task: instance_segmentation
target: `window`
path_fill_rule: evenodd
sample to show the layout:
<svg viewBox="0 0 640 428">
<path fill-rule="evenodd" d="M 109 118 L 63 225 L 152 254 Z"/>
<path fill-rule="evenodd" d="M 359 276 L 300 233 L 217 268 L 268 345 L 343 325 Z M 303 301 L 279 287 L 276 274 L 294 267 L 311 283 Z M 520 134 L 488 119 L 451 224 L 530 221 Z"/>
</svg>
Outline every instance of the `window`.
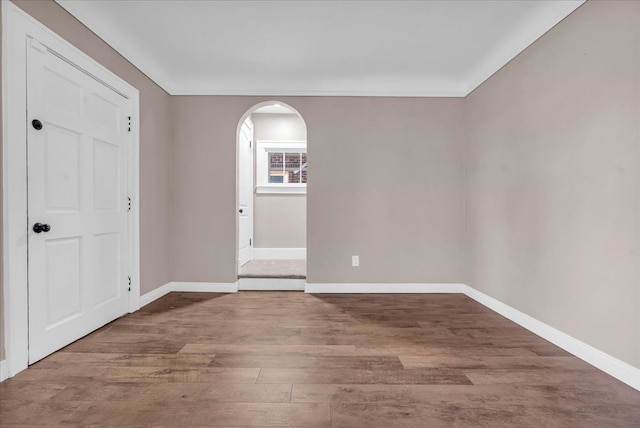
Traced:
<svg viewBox="0 0 640 428">
<path fill-rule="evenodd" d="M 257 154 L 256 158 L 257 162 L 257 193 L 288 193 L 301 194 L 306 193 L 307 173 L 307 163 L 306 142 L 284 142 L 262 141 L 257 141 Z"/>
</svg>

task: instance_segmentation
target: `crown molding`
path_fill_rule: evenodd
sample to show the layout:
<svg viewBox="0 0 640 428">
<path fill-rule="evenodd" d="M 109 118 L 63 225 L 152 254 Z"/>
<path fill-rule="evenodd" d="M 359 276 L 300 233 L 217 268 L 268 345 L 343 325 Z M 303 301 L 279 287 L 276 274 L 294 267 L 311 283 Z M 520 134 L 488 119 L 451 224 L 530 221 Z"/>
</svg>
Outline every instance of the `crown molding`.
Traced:
<svg viewBox="0 0 640 428">
<path fill-rule="evenodd" d="M 442 97 L 446 98 L 465 97 L 468 93 L 461 91 L 450 91 L 446 90 L 440 91 L 329 91 L 312 90 L 306 91 L 276 90 L 241 90 L 243 89 L 234 90 L 199 89 L 187 86 L 188 87 L 164 88 L 170 95 L 191 96 L 203 95 L 218 96 L 293 96 L 329 97 L 331 96 L 340 97 Z"/>
<path fill-rule="evenodd" d="M 87 28 L 124 58 L 142 73 L 170 95 L 173 95 L 167 88 L 171 86 L 170 80 L 160 67 L 150 61 L 144 53 L 132 48 L 128 45 L 116 41 L 114 34 L 110 33 L 108 29 L 102 28 L 93 28 L 88 23 L 92 21 L 85 13 L 68 10 L 64 3 L 54 0 L 57 4 Z"/>
<path fill-rule="evenodd" d="M 547 1 L 548 10 L 540 13 L 539 19 L 535 20 L 536 24 L 520 29 L 510 36 L 507 42 L 497 48 L 484 60 L 458 81 L 437 89 L 409 91 L 385 90 L 359 90 L 353 91 L 335 90 L 289 90 L 285 88 L 263 89 L 223 89 L 211 87 L 207 83 L 191 82 L 179 83 L 173 80 L 143 52 L 125 43 L 119 43 L 108 28 L 93 28 L 86 24 L 92 21 L 87 14 L 67 9 L 63 3 L 56 1 L 59 5 L 91 30 L 110 46 L 170 95 L 191 96 L 301 96 L 324 97 L 332 96 L 339 97 L 422 97 L 463 98 L 467 96 L 529 46 L 583 4 L 587 0 Z M 421 83 L 423 88 L 437 85 L 427 80 Z"/>
<path fill-rule="evenodd" d="M 579 7 L 587 1 L 585 0 L 575 0 L 567 2 L 549 2 L 549 7 L 554 9 L 547 13 L 538 21 L 537 25 L 520 31 L 519 34 L 513 34 L 511 39 L 493 52 L 482 62 L 471 71 L 464 81 L 464 96 L 467 96 L 477 88 L 540 38 L 572 13 Z"/>
</svg>

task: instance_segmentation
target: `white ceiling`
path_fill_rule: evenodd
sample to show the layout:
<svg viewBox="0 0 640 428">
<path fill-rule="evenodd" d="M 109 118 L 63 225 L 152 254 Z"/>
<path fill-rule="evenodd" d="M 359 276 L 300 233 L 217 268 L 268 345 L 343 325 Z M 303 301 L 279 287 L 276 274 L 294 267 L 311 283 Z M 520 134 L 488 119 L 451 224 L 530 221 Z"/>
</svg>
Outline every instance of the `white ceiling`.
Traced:
<svg viewBox="0 0 640 428">
<path fill-rule="evenodd" d="M 149 0 L 110 1 L 102 0 L 55 0 L 64 8 L 86 25 L 167 91 L 171 94 L 282 95 L 465 96 L 510 60 L 579 6 L 584 0 L 480 0 L 418 1 L 237 1 Z"/>
</svg>

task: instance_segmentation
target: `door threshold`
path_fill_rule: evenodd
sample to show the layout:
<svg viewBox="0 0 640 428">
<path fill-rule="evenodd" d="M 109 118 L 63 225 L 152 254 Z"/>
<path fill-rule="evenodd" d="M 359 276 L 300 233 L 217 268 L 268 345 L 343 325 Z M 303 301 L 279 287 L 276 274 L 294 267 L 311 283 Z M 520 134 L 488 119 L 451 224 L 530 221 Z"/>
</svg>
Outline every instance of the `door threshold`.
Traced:
<svg viewBox="0 0 640 428">
<path fill-rule="evenodd" d="M 306 279 L 304 278 L 295 278 L 251 277 L 239 277 L 238 282 L 238 291 L 305 291 Z"/>
</svg>

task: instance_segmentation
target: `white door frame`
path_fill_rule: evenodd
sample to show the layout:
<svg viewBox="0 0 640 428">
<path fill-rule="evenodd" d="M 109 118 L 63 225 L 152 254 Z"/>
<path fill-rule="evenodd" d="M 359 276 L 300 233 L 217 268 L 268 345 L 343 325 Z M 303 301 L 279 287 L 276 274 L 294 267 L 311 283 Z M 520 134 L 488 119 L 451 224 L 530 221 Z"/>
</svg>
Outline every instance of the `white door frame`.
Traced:
<svg viewBox="0 0 640 428">
<path fill-rule="evenodd" d="M 255 111 L 262 107 L 272 105 L 276 103 L 286 107 L 297 114 L 303 121 L 305 125 L 305 129 L 308 129 L 303 117 L 298 110 L 289 104 L 275 99 L 265 101 L 259 102 L 248 109 L 241 117 L 236 128 L 236 172 L 235 195 L 236 199 L 235 208 L 235 235 L 236 233 L 235 246 L 236 274 L 239 274 L 240 267 L 238 262 L 239 254 L 239 218 L 237 209 L 239 204 L 239 150 L 240 132 L 245 121 L 250 118 Z M 254 134 L 253 149 L 254 153 L 253 160 L 254 166 L 252 199 L 253 199 L 253 209 L 255 207 L 256 170 L 255 166 L 257 161 L 256 154 L 255 127 Z M 255 255 L 255 246 L 252 250 L 252 260 Z M 251 216 L 255 218 L 254 209 L 252 210 Z M 252 230 L 252 235 L 255 235 L 255 230 Z M 253 244 L 256 244 L 254 239 Z M 308 135 L 307 142 L 308 144 Z"/>
<path fill-rule="evenodd" d="M 3 45 L 2 72 L 3 137 L 3 253 L 4 270 L 3 275 L 5 355 L 9 378 L 28 367 L 28 340 L 27 201 L 27 137 L 26 56 L 29 39 L 35 38 L 42 44 L 85 72 L 130 99 L 132 106 L 132 120 L 128 156 L 129 179 L 128 189 L 132 204 L 129 220 L 129 261 L 131 281 L 131 291 L 129 295 L 129 312 L 139 309 L 140 283 L 139 252 L 139 93 L 136 89 L 69 43 L 9 1 L 2 1 Z"/>
<path fill-rule="evenodd" d="M 242 123 L 237 138 L 237 154 L 238 174 L 237 181 L 238 185 L 237 192 L 237 208 L 239 207 L 240 178 L 239 174 L 241 169 L 240 164 L 240 134 L 247 121 L 251 124 L 252 135 L 250 137 L 250 146 L 252 152 L 249 172 L 251 179 L 250 190 L 251 194 L 249 199 L 248 206 L 249 213 L 248 220 L 251 226 L 250 231 L 250 238 L 251 242 L 250 249 L 250 257 L 249 261 L 253 260 L 254 226 L 255 189 L 255 134 L 254 125 L 249 115 Z M 238 213 L 236 210 L 238 229 L 236 240 L 238 249 L 236 253 L 237 274 L 239 275 L 241 267 L 239 262 L 240 248 L 239 238 L 240 234 L 239 228 L 240 224 Z"/>
</svg>

